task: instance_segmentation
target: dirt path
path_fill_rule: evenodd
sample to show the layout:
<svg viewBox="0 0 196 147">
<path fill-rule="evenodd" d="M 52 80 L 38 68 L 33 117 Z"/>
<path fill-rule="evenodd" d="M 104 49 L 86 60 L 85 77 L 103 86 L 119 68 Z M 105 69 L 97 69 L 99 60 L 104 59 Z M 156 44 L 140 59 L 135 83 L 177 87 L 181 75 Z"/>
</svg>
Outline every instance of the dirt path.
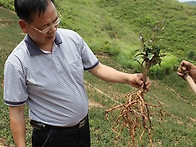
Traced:
<svg viewBox="0 0 196 147">
<path fill-rule="evenodd" d="M 2 144 L 4 144 L 4 139 L 1 139 L 0 137 L 0 147 L 6 147 Z"/>
</svg>

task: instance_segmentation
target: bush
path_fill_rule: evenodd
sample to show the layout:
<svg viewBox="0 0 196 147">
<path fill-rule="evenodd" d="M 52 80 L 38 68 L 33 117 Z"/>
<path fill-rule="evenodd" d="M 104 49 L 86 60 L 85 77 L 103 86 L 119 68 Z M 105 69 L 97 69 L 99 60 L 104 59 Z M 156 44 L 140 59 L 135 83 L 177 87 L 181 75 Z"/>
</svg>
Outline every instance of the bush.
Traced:
<svg viewBox="0 0 196 147">
<path fill-rule="evenodd" d="M 11 10 L 14 10 L 14 4 L 13 0 L 0 0 L 0 6 L 2 6 Z"/>
</svg>

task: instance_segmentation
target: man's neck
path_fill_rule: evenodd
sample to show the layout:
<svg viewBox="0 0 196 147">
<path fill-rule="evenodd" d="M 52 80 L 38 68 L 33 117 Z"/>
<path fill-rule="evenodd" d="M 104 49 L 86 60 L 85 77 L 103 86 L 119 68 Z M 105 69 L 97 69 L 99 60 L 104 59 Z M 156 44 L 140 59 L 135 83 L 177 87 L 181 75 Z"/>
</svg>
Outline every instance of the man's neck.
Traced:
<svg viewBox="0 0 196 147">
<path fill-rule="evenodd" d="M 51 42 L 51 43 L 40 45 L 37 46 L 42 50 L 45 51 L 52 53 L 52 50 L 54 42 Z"/>
</svg>

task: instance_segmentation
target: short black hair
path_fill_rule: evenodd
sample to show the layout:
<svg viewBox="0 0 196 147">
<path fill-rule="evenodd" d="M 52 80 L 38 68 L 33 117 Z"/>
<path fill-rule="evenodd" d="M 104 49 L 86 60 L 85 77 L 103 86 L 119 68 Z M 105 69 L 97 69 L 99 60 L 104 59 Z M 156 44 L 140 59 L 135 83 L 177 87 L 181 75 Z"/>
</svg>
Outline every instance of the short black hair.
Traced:
<svg viewBox="0 0 196 147">
<path fill-rule="evenodd" d="M 33 17 L 38 11 L 39 15 L 40 15 L 44 13 L 45 12 L 48 5 L 50 1 L 54 3 L 54 0 L 14 0 L 14 3 L 15 11 L 20 19 L 23 19 L 28 22 L 32 22 L 33 21 Z"/>
</svg>

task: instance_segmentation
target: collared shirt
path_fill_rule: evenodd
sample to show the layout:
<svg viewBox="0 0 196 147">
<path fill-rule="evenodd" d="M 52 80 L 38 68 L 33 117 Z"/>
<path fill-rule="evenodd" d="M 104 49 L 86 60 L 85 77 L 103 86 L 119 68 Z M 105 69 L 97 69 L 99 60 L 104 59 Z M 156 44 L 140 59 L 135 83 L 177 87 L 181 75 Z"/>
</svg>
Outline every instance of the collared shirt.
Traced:
<svg viewBox="0 0 196 147">
<path fill-rule="evenodd" d="M 9 56 L 5 63 L 4 78 L 4 100 L 7 105 L 17 106 L 27 102 L 29 109 L 29 115 L 31 119 L 55 126 L 72 126 L 76 124 L 86 116 L 88 112 L 88 100 L 84 85 L 84 70 L 91 70 L 99 64 L 99 61 L 81 37 L 74 31 L 62 29 L 58 29 L 56 34 L 55 43 L 54 42 L 52 53 L 45 52 L 36 46 L 28 35 L 21 41 Z"/>
</svg>

